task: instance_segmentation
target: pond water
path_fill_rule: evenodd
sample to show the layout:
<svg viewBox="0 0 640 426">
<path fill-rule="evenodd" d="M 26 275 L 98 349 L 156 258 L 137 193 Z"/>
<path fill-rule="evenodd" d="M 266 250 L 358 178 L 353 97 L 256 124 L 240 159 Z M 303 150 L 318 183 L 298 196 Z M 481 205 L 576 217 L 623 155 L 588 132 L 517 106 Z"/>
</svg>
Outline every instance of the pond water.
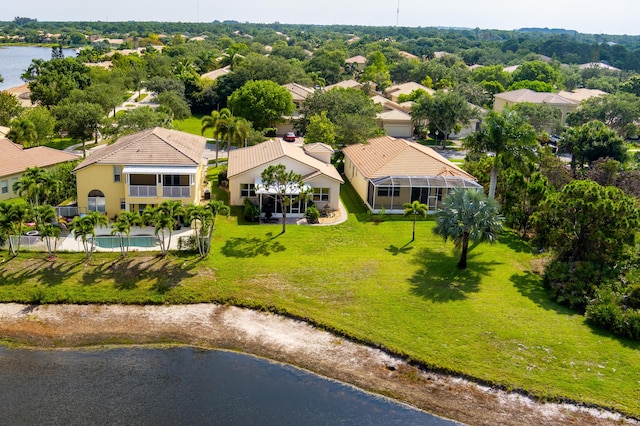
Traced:
<svg viewBox="0 0 640 426">
<path fill-rule="evenodd" d="M 52 424 L 79 425 L 98 424 L 175 425 L 180 424 L 271 425 L 451 425 L 455 423 L 289 366 L 242 354 L 189 348 L 156 349 L 140 348 L 123 348 L 103 350 L 33 350 L 0 348 L 0 405 L 2 409 L 2 423 L 15 425 Z"/>
<path fill-rule="evenodd" d="M 38 59 L 51 60 L 51 48 L 45 47 L 23 46 L 2 46 L 0 43 L 0 75 L 5 79 L 0 85 L 0 90 L 4 90 L 24 84 L 20 77 L 31 63 L 32 59 Z M 64 56 L 75 56 L 75 49 L 63 49 Z"/>
</svg>

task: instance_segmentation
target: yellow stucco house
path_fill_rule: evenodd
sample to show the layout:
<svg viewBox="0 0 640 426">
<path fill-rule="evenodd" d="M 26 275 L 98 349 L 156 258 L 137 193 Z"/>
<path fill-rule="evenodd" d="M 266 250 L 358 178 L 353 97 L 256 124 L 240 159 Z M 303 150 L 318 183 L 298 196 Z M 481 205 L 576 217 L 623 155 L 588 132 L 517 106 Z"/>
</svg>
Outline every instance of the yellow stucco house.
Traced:
<svg viewBox="0 0 640 426">
<path fill-rule="evenodd" d="M 8 139 L 4 138 L 0 138 L 0 202 L 20 196 L 13 191 L 13 185 L 22 175 L 27 168 L 39 167 L 45 169 L 51 169 L 60 164 L 79 159 L 77 155 L 47 147 L 36 147 L 25 149 L 20 145 L 14 143 Z"/>
<path fill-rule="evenodd" d="M 180 200 L 184 205 L 195 204 L 204 197 L 204 181 L 207 163 L 203 156 L 207 138 L 182 132 L 157 127 L 122 137 L 113 144 L 93 152 L 74 169 L 77 179 L 77 191 L 78 210 L 81 214 L 90 211 L 99 211 L 105 213 L 110 217 L 114 217 L 121 211 L 142 211 L 148 206 L 156 206 L 167 200 Z"/>
<path fill-rule="evenodd" d="M 556 108 L 561 112 L 561 124 L 565 125 L 567 115 L 577 110 L 580 102 L 560 95 L 555 93 L 541 92 L 536 92 L 529 89 L 521 89 L 517 90 L 494 94 L 494 111 L 502 112 L 506 108 L 518 103 L 528 102 L 534 104 L 547 104 Z"/>
<path fill-rule="evenodd" d="M 355 144 L 343 148 L 345 171 L 345 175 L 361 198 L 375 214 L 383 209 L 390 214 L 404 214 L 403 204 L 417 200 L 429 206 L 429 211 L 433 212 L 441 206 L 441 202 L 452 188 L 482 188 L 475 178 L 430 148 L 404 139 L 398 139 L 388 136 L 369 139 L 368 144 Z"/>
<path fill-rule="evenodd" d="M 261 174 L 268 166 L 282 164 L 290 171 L 300 174 L 306 188 L 292 188 L 291 196 L 297 196 L 302 189 L 310 192 L 310 199 L 295 198 L 287 208 L 287 217 L 302 217 L 311 201 L 320 209 L 338 210 L 339 204 L 340 185 L 344 182 L 334 166 L 330 163 L 333 150 L 329 145 L 319 143 L 306 145 L 302 147 L 278 139 L 267 141 L 251 147 L 233 150 L 229 154 L 228 176 L 229 182 L 230 205 L 242 205 L 246 197 L 260 208 L 261 213 L 270 213 L 275 217 L 282 217 L 282 207 L 277 203 L 271 188 L 263 188 Z"/>
</svg>

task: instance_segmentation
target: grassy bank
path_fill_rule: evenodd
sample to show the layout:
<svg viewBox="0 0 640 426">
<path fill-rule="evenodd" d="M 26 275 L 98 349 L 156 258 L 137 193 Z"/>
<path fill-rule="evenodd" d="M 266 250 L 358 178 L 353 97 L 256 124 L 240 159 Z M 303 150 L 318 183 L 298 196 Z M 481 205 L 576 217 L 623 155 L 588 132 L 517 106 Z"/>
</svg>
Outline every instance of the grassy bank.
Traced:
<svg viewBox="0 0 640 426">
<path fill-rule="evenodd" d="M 85 263 L 82 254 L 62 254 L 51 263 L 41 255 L 24 254 L 0 264 L 0 301 L 56 303 L 174 303 L 221 302 L 277 311 L 309 320 L 353 338 L 379 345 L 438 369 L 464 374 L 511 389 L 522 389 L 542 398 L 562 398 L 609 407 L 640 417 L 640 363 L 637 342 L 622 339 L 587 324 L 583 317 L 550 301 L 531 265 L 539 261 L 515 235 L 506 232 L 498 244 L 471 247 L 468 271 L 456 270 L 457 254 L 432 233 L 432 220 L 419 221 L 416 242 L 411 242 L 411 221 L 366 221 L 367 213 L 353 202 L 348 222 L 332 227 L 288 226 L 286 234 L 280 234 L 281 225 L 240 225 L 236 216 L 219 219 L 211 256 L 203 261 L 194 256 L 174 255 L 164 260 L 138 252 L 123 260 L 113 254 L 96 253 L 94 260 Z"/>
</svg>

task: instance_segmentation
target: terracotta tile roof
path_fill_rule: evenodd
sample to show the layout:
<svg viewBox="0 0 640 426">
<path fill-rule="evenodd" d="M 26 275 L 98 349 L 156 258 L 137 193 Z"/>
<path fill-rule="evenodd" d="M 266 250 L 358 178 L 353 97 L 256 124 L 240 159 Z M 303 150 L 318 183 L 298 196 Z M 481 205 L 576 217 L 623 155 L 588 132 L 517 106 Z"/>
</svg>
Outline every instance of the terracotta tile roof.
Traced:
<svg viewBox="0 0 640 426">
<path fill-rule="evenodd" d="M 352 63 L 365 64 L 367 61 L 366 57 L 365 57 L 361 55 L 357 55 L 346 59 L 345 62 L 346 63 Z"/>
<path fill-rule="evenodd" d="M 140 165 L 197 165 L 201 162 L 206 143 L 206 138 L 184 132 L 157 127 L 122 137 L 113 144 L 90 154 L 75 170 L 78 170 L 93 164 Z"/>
<path fill-rule="evenodd" d="M 410 53 L 410 52 L 403 51 L 399 51 L 398 54 L 403 57 L 407 59 L 419 59 L 419 57 Z"/>
<path fill-rule="evenodd" d="M 401 93 L 406 95 L 411 94 L 415 90 L 421 89 L 427 92 L 427 94 L 434 95 L 436 91 L 425 86 L 415 82 L 405 82 L 407 83 L 397 84 L 392 86 L 387 89 L 386 93 L 396 99 Z"/>
<path fill-rule="evenodd" d="M 79 158 L 77 155 L 47 147 L 36 147 L 25 149 L 20 145 L 16 144 L 6 138 L 0 140 L 0 176 L 7 176 L 20 173 L 31 167 L 49 167 L 57 164 L 75 160 Z"/>
<path fill-rule="evenodd" d="M 333 153 L 334 149 L 330 146 L 326 144 L 322 143 L 312 143 L 308 144 L 305 144 L 302 149 L 306 152 L 320 152 Z"/>
<path fill-rule="evenodd" d="M 594 97 L 599 96 L 605 95 L 608 93 L 601 90 L 595 89 L 580 88 L 573 91 L 574 92 L 562 91 L 558 92 L 558 95 L 571 100 L 578 102 Z"/>
<path fill-rule="evenodd" d="M 519 102 L 528 102 L 538 104 L 544 103 L 552 105 L 575 105 L 577 102 L 554 93 L 542 92 L 536 92 L 529 89 L 520 89 L 512 91 L 495 94 L 493 98 L 499 98 L 507 101 L 516 103 Z"/>
<path fill-rule="evenodd" d="M 228 167 L 228 177 L 232 177 L 258 167 L 264 166 L 279 159 L 287 157 L 316 170 L 309 175 L 316 176 L 316 172 L 326 175 L 340 182 L 344 182 L 333 165 L 325 163 L 306 154 L 301 147 L 284 142 L 279 138 L 275 140 L 270 140 L 250 147 L 233 150 L 229 152 Z"/>
<path fill-rule="evenodd" d="M 415 176 L 459 176 L 467 179 L 476 180 L 473 176 L 458 167 L 432 149 L 419 144 L 387 136 L 369 139 L 368 144 L 359 144 L 351 145 L 343 149 L 344 154 L 350 159 L 364 177 L 369 179 L 381 177 L 406 175 Z"/>
<path fill-rule="evenodd" d="M 333 88 L 339 87 L 340 88 L 360 88 L 364 85 L 352 79 L 348 79 L 350 80 L 345 80 L 332 85 L 329 85 L 325 87 L 325 91 L 327 91 Z"/>
<path fill-rule="evenodd" d="M 377 118 L 384 121 L 396 121 L 411 122 L 412 120 L 411 116 L 406 112 L 394 109 L 390 109 L 392 110 L 387 110 L 377 114 Z"/>
</svg>

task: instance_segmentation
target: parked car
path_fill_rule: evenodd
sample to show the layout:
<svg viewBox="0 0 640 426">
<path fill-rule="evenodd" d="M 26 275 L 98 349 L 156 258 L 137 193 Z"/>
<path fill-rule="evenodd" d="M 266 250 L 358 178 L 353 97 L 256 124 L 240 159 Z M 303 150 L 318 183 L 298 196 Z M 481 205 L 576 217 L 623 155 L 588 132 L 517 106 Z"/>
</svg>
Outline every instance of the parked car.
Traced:
<svg viewBox="0 0 640 426">
<path fill-rule="evenodd" d="M 287 132 L 283 138 L 284 141 L 291 142 L 295 142 L 296 140 L 296 136 L 294 132 Z"/>
</svg>

